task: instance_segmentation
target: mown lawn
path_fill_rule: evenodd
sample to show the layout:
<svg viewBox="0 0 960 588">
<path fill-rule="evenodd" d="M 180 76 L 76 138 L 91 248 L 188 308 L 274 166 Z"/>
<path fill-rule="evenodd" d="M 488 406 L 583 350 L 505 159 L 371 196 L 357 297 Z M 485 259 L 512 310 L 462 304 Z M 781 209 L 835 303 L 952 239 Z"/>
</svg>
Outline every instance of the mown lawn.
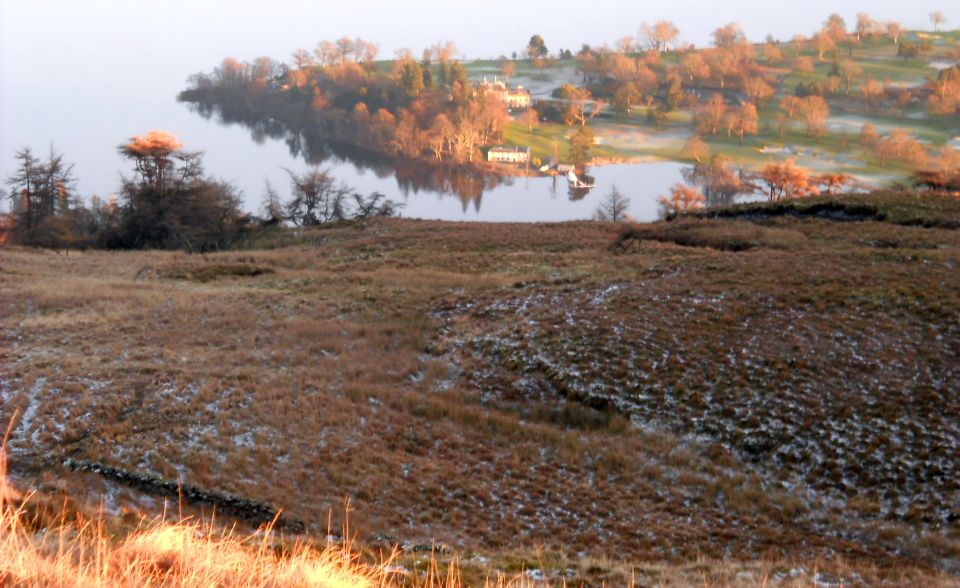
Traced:
<svg viewBox="0 0 960 588">
<path fill-rule="evenodd" d="M 878 158 L 860 146 L 859 130 L 863 123 L 871 122 L 883 133 L 893 129 L 903 129 L 929 145 L 932 151 L 954 139 L 959 131 L 954 120 L 928 116 L 921 108 L 912 107 L 899 116 L 867 112 L 849 99 L 843 97 L 833 101 L 829 124 L 833 127 L 846 126 L 845 132 L 831 127 L 822 137 L 808 137 L 799 123 L 793 123 L 782 139 L 776 131 L 777 102 L 774 98 L 760 109 L 760 133 L 747 137 L 741 146 L 735 138 L 709 137 L 707 141 L 715 154 L 722 154 L 751 169 L 758 169 L 767 163 L 792 157 L 802 164 L 818 171 L 831 171 L 850 174 L 875 185 L 909 181 L 913 168 L 905 162 L 890 162 L 881 168 Z M 660 130 L 646 122 L 646 107 L 637 107 L 630 118 L 616 115 L 607 104 L 604 115 L 589 123 L 600 139 L 592 155 L 602 159 L 634 159 L 648 157 L 681 160 L 682 137 L 691 134 L 695 112 L 683 109 L 669 112 L 665 126 Z M 920 84 L 936 76 L 937 70 L 928 63 L 941 59 L 956 41 L 958 33 L 954 31 L 928 37 L 944 41 L 935 44 L 930 57 L 924 60 L 904 59 L 897 56 L 897 47 L 888 39 L 865 39 L 853 46 L 852 59 L 862 67 L 863 73 L 851 86 L 850 97 L 856 97 L 862 84 L 870 78 L 911 85 Z M 503 139 L 507 144 L 531 147 L 535 156 L 545 162 L 553 155 L 555 142 L 561 161 L 566 157 L 568 138 L 573 130 L 558 124 L 542 124 L 531 131 L 518 122 L 508 126 Z M 789 72 L 781 77 L 777 90 L 778 97 L 789 93 L 801 82 L 823 81 L 834 67 L 831 56 L 819 61 L 809 49 L 801 53 L 814 58 L 814 73 Z M 562 62 L 556 72 L 536 69 L 528 60 L 516 61 L 518 76 L 534 76 L 539 80 L 559 79 L 558 72 L 569 73 L 572 63 Z M 475 78 L 499 72 L 499 61 L 478 60 L 470 63 L 468 69 Z M 787 153 L 761 153 L 760 148 L 790 146 L 802 150 L 806 155 Z M 622 141 L 622 134 L 636 132 L 638 139 Z M 676 65 L 676 54 L 666 54 L 665 62 Z M 847 59 L 849 50 L 844 45 L 841 55 Z M 916 38 L 916 33 L 907 33 L 904 38 Z"/>
</svg>

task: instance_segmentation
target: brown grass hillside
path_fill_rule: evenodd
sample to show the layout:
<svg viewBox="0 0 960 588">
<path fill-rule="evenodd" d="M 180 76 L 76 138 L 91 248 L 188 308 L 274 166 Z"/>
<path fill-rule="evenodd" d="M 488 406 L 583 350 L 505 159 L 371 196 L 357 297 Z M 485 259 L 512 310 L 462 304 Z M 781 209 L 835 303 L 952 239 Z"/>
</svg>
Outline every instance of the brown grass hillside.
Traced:
<svg viewBox="0 0 960 588">
<path fill-rule="evenodd" d="M 960 408 L 955 388 L 960 376 L 960 237 L 949 224 L 896 223 L 886 216 L 853 223 L 797 214 L 680 220 L 643 227 L 621 247 L 612 247 L 623 228 L 599 223 L 524 225 L 385 220 L 302 232 L 280 231 L 248 250 L 206 255 L 152 252 L 70 252 L 0 248 L 0 420 L 18 414 L 10 441 L 11 476 L 18 487 L 103 507 L 104 516 L 130 521 L 159 514 L 178 484 L 198 500 L 186 506 L 201 516 L 235 499 L 249 501 L 226 517 L 253 529 L 258 515 L 281 512 L 291 531 L 322 540 L 330 526 L 341 529 L 344 499 L 349 497 L 351 534 L 372 553 L 400 547 L 404 566 L 416 566 L 418 547 L 442 544 L 460 555 L 468 580 L 532 570 L 592 585 L 622 585 L 639 568 L 648 586 L 693 562 L 758 562 L 756 568 L 702 564 L 716 585 L 734 585 L 737 572 L 784 583 L 823 571 L 851 583 L 885 580 L 902 585 L 959 572 Z M 932 215 L 956 216 L 956 205 L 946 200 Z"/>
</svg>

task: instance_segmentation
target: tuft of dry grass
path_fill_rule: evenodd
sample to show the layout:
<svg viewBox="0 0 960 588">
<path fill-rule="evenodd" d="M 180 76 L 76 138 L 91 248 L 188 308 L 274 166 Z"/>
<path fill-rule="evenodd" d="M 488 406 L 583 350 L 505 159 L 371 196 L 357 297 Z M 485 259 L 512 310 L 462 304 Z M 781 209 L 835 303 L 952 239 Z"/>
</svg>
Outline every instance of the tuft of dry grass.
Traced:
<svg viewBox="0 0 960 588">
<path fill-rule="evenodd" d="M 302 539 L 286 539 L 269 524 L 250 534 L 240 534 L 235 526 L 223 527 L 212 518 L 200 519 L 178 514 L 171 519 L 166 515 L 148 521 L 140 517 L 135 527 L 124 528 L 105 517 L 101 506 L 95 517 L 69 511 L 65 503 L 58 514 L 49 508 L 38 494 L 21 495 L 8 481 L 6 446 L 0 446 L 0 584 L 31 588 L 122 588 L 148 586 L 191 588 L 214 586 L 229 588 L 538 588 L 577 586 L 656 586 L 665 588 L 774 586 L 788 588 L 850 582 L 854 584 L 872 583 L 882 576 L 886 586 L 924 585 L 933 588 L 954 588 L 959 584 L 951 577 L 903 568 L 898 578 L 864 566 L 847 567 L 843 561 L 814 562 L 812 566 L 773 560 L 745 563 L 721 562 L 704 559 L 680 565 L 628 564 L 609 559 L 571 558 L 544 553 L 503 555 L 492 567 L 486 558 L 471 558 L 462 563 L 459 557 L 431 545 L 426 556 L 404 555 L 394 547 L 387 556 L 361 552 L 345 527 L 342 541 L 328 540 L 319 546 Z"/>
<path fill-rule="evenodd" d="M 407 586 L 411 587 L 458 588 L 462 586 L 458 566 L 454 563 L 440 567 L 434 559 L 424 574 L 409 574 L 405 569 L 395 565 L 396 552 L 377 562 L 366 561 L 350 541 L 328 542 L 321 548 L 303 541 L 286 542 L 268 525 L 249 535 L 241 535 L 233 528 L 221 528 L 212 518 L 204 521 L 183 516 L 169 522 L 165 517 L 143 522 L 123 536 L 112 535 L 105 528 L 102 516 L 91 519 L 64 511 L 58 517 L 42 522 L 31 516 L 31 495 L 22 496 L 7 481 L 6 451 L 0 448 L 0 584 L 32 588 L 138 587 L 142 586 L 252 588 L 256 587 L 381 588 Z M 529 582 L 521 576 L 513 579 L 501 578 L 483 585 L 493 588 L 521 588 Z"/>
</svg>

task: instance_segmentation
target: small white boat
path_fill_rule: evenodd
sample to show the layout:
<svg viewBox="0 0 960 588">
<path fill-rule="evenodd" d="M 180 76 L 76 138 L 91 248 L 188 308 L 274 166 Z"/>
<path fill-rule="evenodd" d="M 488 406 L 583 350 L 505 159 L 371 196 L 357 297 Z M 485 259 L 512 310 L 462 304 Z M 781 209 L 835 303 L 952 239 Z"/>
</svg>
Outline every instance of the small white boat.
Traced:
<svg viewBox="0 0 960 588">
<path fill-rule="evenodd" d="M 579 179 L 575 172 L 575 168 L 571 167 L 567 174 L 567 178 L 571 188 L 578 189 L 583 189 L 596 187 L 594 183 L 587 184 Z"/>
</svg>

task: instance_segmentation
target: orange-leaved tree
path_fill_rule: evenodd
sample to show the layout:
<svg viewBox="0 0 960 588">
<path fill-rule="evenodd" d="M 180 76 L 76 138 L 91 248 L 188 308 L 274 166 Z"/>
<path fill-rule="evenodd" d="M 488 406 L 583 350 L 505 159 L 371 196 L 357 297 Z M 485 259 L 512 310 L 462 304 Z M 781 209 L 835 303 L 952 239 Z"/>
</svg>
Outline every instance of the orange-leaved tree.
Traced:
<svg viewBox="0 0 960 588">
<path fill-rule="evenodd" d="M 671 190 L 669 196 L 662 196 L 658 197 L 658 201 L 660 209 L 660 215 L 665 218 L 671 215 L 686 212 L 703 208 L 705 203 L 705 198 L 703 194 L 695 188 L 682 184 L 676 184 Z"/>
<path fill-rule="evenodd" d="M 119 147 L 120 153 L 125 157 L 132 160 L 142 183 L 153 187 L 161 196 L 167 187 L 168 176 L 175 164 L 175 158 L 184 145 L 173 135 L 167 131 L 155 130 L 149 132 L 142 136 L 136 135 L 127 142 Z"/>
<path fill-rule="evenodd" d="M 238 238 L 245 230 L 248 217 L 239 210 L 240 200 L 234 188 L 225 182 L 203 178 L 202 153 L 183 150 L 183 145 L 174 135 L 165 131 L 150 131 L 144 135 L 132 137 L 128 142 L 119 146 L 120 153 L 134 163 L 136 177 L 124 179 L 122 190 L 124 202 L 119 230 L 108 238 L 109 246 L 132 248 L 184 248 L 201 251 L 221 248 Z"/>
<path fill-rule="evenodd" d="M 807 169 L 797 166 L 792 159 L 782 163 L 770 163 L 762 171 L 761 178 L 768 188 L 768 198 L 771 202 L 786 199 L 805 197 L 819 194 L 819 189 L 815 181 L 811 179 L 810 173 Z"/>
</svg>

